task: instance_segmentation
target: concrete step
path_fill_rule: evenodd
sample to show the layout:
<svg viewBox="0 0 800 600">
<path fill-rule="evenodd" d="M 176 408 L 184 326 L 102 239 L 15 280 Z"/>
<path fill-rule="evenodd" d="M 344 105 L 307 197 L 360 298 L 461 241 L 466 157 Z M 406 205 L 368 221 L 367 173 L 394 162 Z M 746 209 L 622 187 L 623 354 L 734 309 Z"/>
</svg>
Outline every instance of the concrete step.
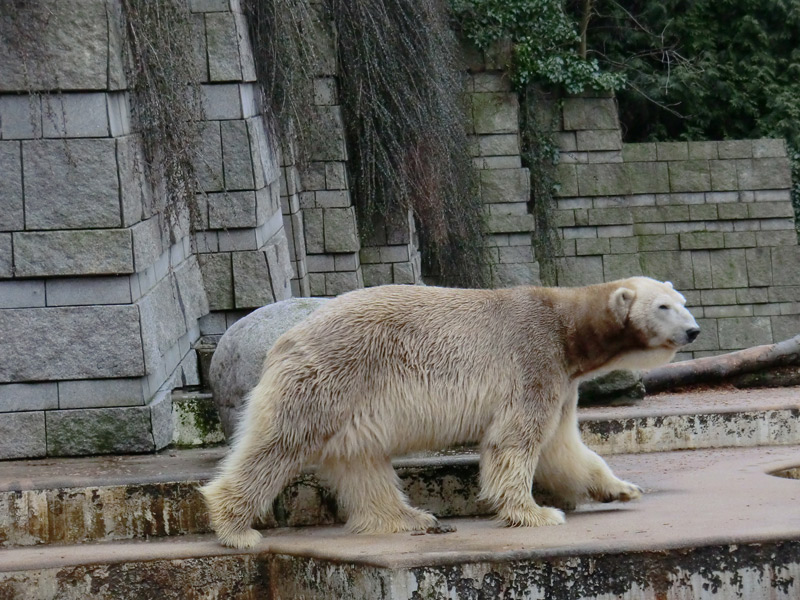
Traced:
<svg viewBox="0 0 800 600">
<path fill-rule="evenodd" d="M 392 600 L 462 598 L 508 599 L 547 598 L 594 600 L 629 599 L 675 600 L 716 598 L 758 600 L 800 598 L 800 480 L 789 477 L 800 466 L 800 446 L 692 451 L 613 456 L 609 462 L 622 476 L 638 482 L 647 492 L 640 501 L 628 504 L 590 505 L 568 515 L 566 524 L 558 527 L 503 529 L 488 519 L 453 519 L 457 532 L 440 535 L 350 535 L 340 526 L 277 529 L 265 531 L 261 544 L 248 553 L 221 548 L 208 534 L 154 540 L 39 546 L 0 551 L 0 598 L 50 599 L 105 598 L 223 598 Z"/>
<path fill-rule="evenodd" d="M 209 532 L 208 518 L 197 487 L 213 475 L 214 467 L 226 451 L 225 447 L 167 451 L 154 455 L 49 459 L 4 462 L 0 471 L 0 521 L 8 524 L 0 529 L 0 546 L 78 543 L 91 540 L 121 540 Z M 622 451 L 641 452 L 706 447 L 800 444 L 800 389 L 789 388 L 777 390 L 755 390 L 658 396 L 631 407 L 581 409 L 582 432 L 588 443 L 606 457 Z M 478 502 L 478 457 L 474 449 L 466 448 L 450 452 L 396 459 L 395 465 L 412 503 L 443 517 L 466 517 L 486 514 L 486 508 Z M 273 514 L 262 525 L 268 527 L 291 527 L 331 524 L 338 521 L 335 500 L 315 478 L 312 469 L 286 490 L 275 503 Z M 553 504 L 553 500 L 536 492 L 543 502 Z"/>
</svg>

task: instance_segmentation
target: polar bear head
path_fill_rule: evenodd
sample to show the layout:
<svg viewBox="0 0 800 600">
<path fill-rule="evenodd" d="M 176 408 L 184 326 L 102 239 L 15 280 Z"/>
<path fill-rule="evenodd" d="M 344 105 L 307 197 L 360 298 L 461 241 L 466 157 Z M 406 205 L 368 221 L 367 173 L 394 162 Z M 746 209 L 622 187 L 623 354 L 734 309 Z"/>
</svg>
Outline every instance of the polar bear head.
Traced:
<svg viewBox="0 0 800 600">
<path fill-rule="evenodd" d="M 669 362 L 680 348 L 694 341 L 701 331 L 692 314 L 685 308 L 686 298 L 675 290 L 670 282 L 661 282 L 645 277 L 635 277 L 617 282 L 620 286 L 611 293 L 609 300 L 609 307 L 614 314 L 637 339 L 639 349 L 619 358 L 625 363 L 623 367 L 618 364 L 616 368 L 630 368 L 643 369 L 661 365 Z"/>
</svg>

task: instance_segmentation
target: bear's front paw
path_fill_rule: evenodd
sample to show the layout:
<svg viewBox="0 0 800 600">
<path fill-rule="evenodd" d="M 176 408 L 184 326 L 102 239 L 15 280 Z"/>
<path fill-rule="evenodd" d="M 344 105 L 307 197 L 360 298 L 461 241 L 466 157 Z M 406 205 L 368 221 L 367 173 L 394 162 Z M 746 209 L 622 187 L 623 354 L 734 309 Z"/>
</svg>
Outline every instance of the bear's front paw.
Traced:
<svg viewBox="0 0 800 600">
<path fill-rule="evenodd" d="M 509 509 L 503 510 L 498 513 L 498 517 L 506 526 L 513 527 L 534 527 L 565 524 L 564 512 L 555 508 L 535 506 L 537 507 L 522 509 Z"/>
<path fill-rule="evenodd" d="M 217 532 L 218 539 L 225 546 L 240 549 L 248 549 L 256 546 L 263 537 L 257 530 L 251 529 L 247 529 L 242 531 L 223 533 Z"/>
<path fill-rule="evenodd" d="M 597 501 L 605 503 L 616 501 L 626 502 L 640 498 L 644 492 L 642 488 L 632 483 L 621 480 L 616 480 L 613 485 L 599 489 L 590 491 L 590 495 Z"/>
</svg>

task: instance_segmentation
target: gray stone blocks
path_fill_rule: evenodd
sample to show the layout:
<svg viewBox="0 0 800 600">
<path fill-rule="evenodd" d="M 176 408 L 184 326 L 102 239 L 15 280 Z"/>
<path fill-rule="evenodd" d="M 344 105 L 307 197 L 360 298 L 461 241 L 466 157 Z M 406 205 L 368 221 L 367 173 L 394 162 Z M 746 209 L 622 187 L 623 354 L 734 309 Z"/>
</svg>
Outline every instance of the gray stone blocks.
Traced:
<svg viewBox="0 0 800 600">
<path fill-rule="evenodd" d="M 146 401 L 142 378 L 120 378 L 118 379 L 84 380 L 62 381 L 58 382 L 58 408 L 65 409 L 130 406 L 144 405 Z"/>
<path fill-rule="evenodd" d="M 73 456 L 94 454 L 150 452 L 155 449 L 152 432 L 150 410 L 145 407 L 121 407 L 117 408 L 104 408 L 52 411 L 46 412 L 47 428 L 47 454 L 51 456 Z"/>
<path fill-rule="evenodd" d="M 118 229 L 83 230 L 38 232 L 14 232 L 13 237 L 15 271 L 17 276 L 25 277 L 48 276 L 120 274 L 133 273 L 133 258 L 132 237 L 130 231 Z"/>
<path fill-rule="evenodd" d="M 82 229 L 120 226 L 119 178 L 117 174 L 116 143 L 113 139 L 92 139 L 88 140 L 47 140 L 23 142 L 23 155 L 25 190 L 26 229 Z M 59 186 L 53 186 L 52 181 L 59 181 Z"/>
<path fill-rule="evenodd" d="M 22 168 L 21 147 L 18 142 L 8 141 L 10 142 L 0 142 L 0 172 L 2 176 L 0 180 L 0 231 L 7 231 L 24 229 Z"/>
<path fill-rule="evenodd" d="M 43 383 L 16 383 L 0 385 L 0 413 L 57 409 L 59 405 L 59 399 L 57 383 L 53 382 Z M 9 415 L 3 415 L 1 421 Z M 4 455 L 0 451 L 0 456 Z"/>
<path fill-rule="evenodd" d="M 17 308 L 40 307 L 45 306 L 45 282 L 36 280 L 20 280 L 16 281 L 0 281 L 0 308 Z"/>
<path fill-rule="evenodd" d="M 563 99 L 563 122 L 565 130 L 614 130 L 619 128 L 619 123 L 615 98 L 589 98 L 578 97 Z"/>
<path fill-rule="evenodd" d="M 490 93 L 479 93 L 471 94 L 472 121 L 475 134 L 509 134 L 519 132 L 519 127 L 518 115 L 519 109 L 516 93 L 492 92 Z"/>
<path fill-rule="evenodd" d="M 33 458 L 46 456 L 46 436 L 45 411 L 32 411 L 30 412 L 4 413 L 0 419 L 0 457 L 4 459 Z"/>
<path fill-rule="evenodd" d="M 0 336 L 5 342 L 0 348 L 0 382 L 10 382 L 115 377 L 137 377 L 144 374 L 139 314 L 136 307 L 128 305 L 56 308 L 37 308 L 0 310 Z"/>
</svg>

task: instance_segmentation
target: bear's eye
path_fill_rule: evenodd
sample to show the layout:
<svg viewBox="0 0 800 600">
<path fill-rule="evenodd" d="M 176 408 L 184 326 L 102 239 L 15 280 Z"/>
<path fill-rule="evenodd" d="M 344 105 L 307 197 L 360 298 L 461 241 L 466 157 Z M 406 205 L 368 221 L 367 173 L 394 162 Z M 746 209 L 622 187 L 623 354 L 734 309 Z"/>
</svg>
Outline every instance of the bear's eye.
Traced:
<svg viewBox="0 0 800 600">
<path fill-rule="evenodd" d="M 659 306 L 660 311 L 661 310 L 669 310 L 669 306 L 665 304 L 663 304 Z"/>
</svg>

